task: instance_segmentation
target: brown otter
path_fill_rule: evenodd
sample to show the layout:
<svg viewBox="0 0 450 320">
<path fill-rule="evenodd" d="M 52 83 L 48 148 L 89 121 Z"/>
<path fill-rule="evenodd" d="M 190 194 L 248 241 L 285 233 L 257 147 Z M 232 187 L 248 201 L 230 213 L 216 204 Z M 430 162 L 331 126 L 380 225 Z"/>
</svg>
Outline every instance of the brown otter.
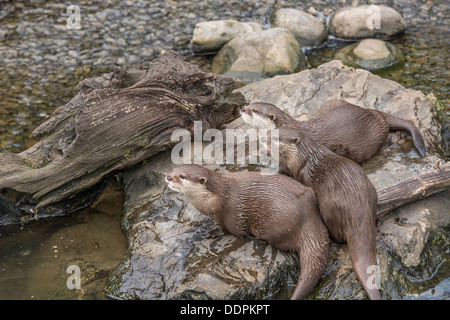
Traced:
<svg viewBox="0 0 450 320">
<path fill-rule="evenodd" d="M 182 165 L 174 168 L 173 172 L 165 178 L 169 187 L 174 190 L 183 193 L 194 207 L 202 213 L 211 217 L 217 221 L 224 232 L 237 236 L 251 235 L 265 240 L 275 248 L 286 251 L 296 251 L 300 258 L 301 270 L 297 285 L 291 299 L 300 299 L 306 296 L 315 286 L 327 264 L 329 245 L 329 235 L 317 210 L 317 200 L 313 190 L 286 176 L 277 174 L 271 175 L 262 175 L 256 172 L 219 173 L 197 165 Z"/>
<path fill-rule="evenodd" d="M 242 107 L 241 112 L 244 121 L 255 127 L 270 129 L 282 127 L 292 127 L 306 132 L 314 140 L 337 154 L 353 160 L 359 164 L 369 159 L 376 153 L 386 140 L 389 130 L 406 130 L 411 134 L 414 144 L 422 157 L 426 155 L 425 147 L 423 139 L 417 128 L 409 122 L 393 115 L 376 110 L 362 108 L 342 100 L 330 100 L 319 109 L 314 118 L 307 121 L 298 121 L 274 105 L 262 102 L 251 103 L 247 106 Z"/>
<path fill-rule="evenodd" d="M 377 193 L 375 188 L 366 176 L 360 166 L 351 160 L 338 155 L 309 138 L 307 134 L 297 129 L 283 127 L 279 129 L 279 138 L 268 138 L 265 144 L 270 145 L 273 141 L 278 144 L 280 155 L 280 161 L 286 165 L 296 180 L 312 188 L 316 193 L 319 205 L 319 212 L 330 233 L 331 239 L 338 243 L 347 242 L 353 267 L 363 287 L 370 299 L 381 299 L 379 290 L 368 284 L 372 275 L 369 271 L 377 267 L 376 252 L 376 234 L 375 223 L 377 204 Z"/>
</svg>

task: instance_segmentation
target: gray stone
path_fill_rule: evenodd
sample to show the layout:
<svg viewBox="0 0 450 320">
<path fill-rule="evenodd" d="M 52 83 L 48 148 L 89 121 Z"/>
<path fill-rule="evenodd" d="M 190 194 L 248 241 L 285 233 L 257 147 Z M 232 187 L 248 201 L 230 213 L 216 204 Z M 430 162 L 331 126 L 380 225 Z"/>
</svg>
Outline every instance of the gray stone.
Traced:
<svg viewBox="0 0 450 320">
<path fill-rule="evenodd" d="M 292 32 L 301 46 L 317 46 L 323 43 L 327 38 L 327 31 L 323 23 L 316 17 L 310 14 L 300 10 L 286 8 L 275 10 L 271 18 L 272 24 L 276 27 L 286 28 Z"/>
<path fill-rule="evenodd" d="M 260 23 L 252 22 L 241 22 L 233 20 L 216 20 L 214 21 L 209 21 L 197 23 L 193 33 L 192 43 L 194 52 L 199 52 L 197 53 L 218 51 L 223 45 L 235 37 L 239 35 L 258 31 L 262 31 L 262 27 Z"/>
<path fill-rule="evenodd" d="M 450 220 L 449 208 L 450 204 L 450 194 L 448 190 L 417 202 L 412 203 L 396 210 L 379 219 L 377 231 L 377 256 L 381 277 L 380 281 L 382 294 L 387 299 L 421 299 L 421 292 L 427 290 L 422 288 L 432 287 L 448 277 L 445 271 L 449 264 L 445 262 L 450 246 L 448 241 Z M 363 299 L 364 295 L 353 270 L 346 245 L 332 244 L 329 264 L 321 280 L 321 285 L 313 297 L 321 299 Z M 442 290 L 434 295 L 433 299 L 448 299 L 448 281 L 446 290 Z M 445 270 L 435 276 L 431 284 L 426 282 L 441 268 Z"/>
<path fill-rule="evenodd" d="M 333 15 L 330 21 L 329 32 L 332 35 L 339 38 L 348 39 L 379 38 L 392 38 L 402 33 L 406 28 L 406 22 L 400 14 L 392 8 L 381 5 L 363 5 L 356 7 L 344 7 L 336 11 Z"/>
<path fill-rule="evenodd" d="M 212 66 L 212 72 L 224 74 L 238 80 L 245 82 L 249 82 L 272 76 L 279 74 L 288 74 L 307 68 L 307 63 L 300 46 L 291 32 L 283 28 L 274 28 L 263 31 L 250 33 L 239 36 L 227 43 L 217 54 L 214 58 Z"/>
<path fill-rule="evenodd" d="M 374 70 L 381 69 L 403 63 L 405 59 L 403 53 L 394 44 L 376 39 L 366 39 L 356 43 L 345 47 L 337 51 L 334 58 L 342 61 L 349 66 L 360 67 L 369 70 Z"/>
</svg>

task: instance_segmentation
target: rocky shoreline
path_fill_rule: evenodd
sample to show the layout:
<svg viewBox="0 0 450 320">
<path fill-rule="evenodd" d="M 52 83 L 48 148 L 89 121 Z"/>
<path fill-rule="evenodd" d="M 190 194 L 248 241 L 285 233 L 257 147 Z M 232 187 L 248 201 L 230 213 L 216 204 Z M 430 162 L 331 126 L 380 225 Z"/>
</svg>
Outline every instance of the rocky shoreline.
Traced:
<svg viewBox="0 0 450 320">
<path fill-rule="evenodd" d="M 34 128 L 48 117 L 55 106 L 63 105 L 71 95 L 70 89 L 62 97 L 58 94 L 38 103 L 46 107 L 45 111 L 36 112 L 27 96 L 44 97 L 55 84 L 69 85 L 111 66 L 136 64 L 142 60 L 151 60 L 167 50 L 174 49 L 191 58 L 193 53 L 218 52 L 212 63 L 212 70 L 249 84 L 239 89 L 248 101 L 264 101 L 276 104 L 301 121 L 328 100 L 336 97 L 367 108 L 373 108 L 396 114 L 412 121 L 422 133 L 429 148 L 427 157 L 423 159 L 418 156 L 409 138 L 401 132 L 391 133 L 385 145 L 375 157 L 362 166 L 376 188 L 391 186 L 400 180 L 434 169 L 437 161 L 445 162 L 439 150 L 442 143 L 441 128 L 436 118 L 436 96 L 413 90 L 364 70 L 347 67 L 335 60 L 310 69 L 307 50 L 320 50 L 331 39 L 348 39 L 377 38 L 352 44 L 334 56 L 347 64 L 374 70 L 412 63 L 407 52 L 402 53 L 403 48 L 389 40 L 414 27 L 418 15 L 428 14 L 431 20 L 442 18 L 442 6 L 410 6 L 388 1 L 383 2 L 397 10 L 389 9 L 390 22 L 381 21 L 389 29 L 377 34 L 352 34 L 341 30 L 343 16 L 352 21 L 350 9 L 341 9 L 346 1 L 313 1 L 311 5 L 301 4 L 293 9 L 288 1 L 267 1 L 263 4 L 252 1 L 227 1 L 222 8 L 214 11 L 208 1 L 146 3 L 142 1 L 122 1 L 122 9 L 112 9 L 100 3 L 85 7 L 81 30 L 66 30 L 66 5 L 44 4 L 45 16 L 38 16 L 36 24 L 14 20 L 14 12 L 19 11 L 30 17 L 41 11 L 21 3 L 17 6 L 1 6 L 0 16 L 6 27 L 0 31 L 2 64 L 16 66 L 3 72 L 7 77 L 3 84 L 18 103 L 28 106 L 18 118 L 22 124 L 14 125 L 18 134 L 5 133 L 3 127 L 17 120 L 0 120 L 1 146 L 8 149 L 23 148 L 26 142 L 14 142 L 11 137 L 21 134 L 27 142 L 30 135 L 23 123 Z M 166 151 L 150 158 L 139 166 L 122 173 L 122 183 L 126 195 L 122 226 L 128 240 L 128 250 L 118 266 L 110 275 L 105 290 L 108 297 L 120 299 L 246 299 L 287 298 L 293 289 L 301 266 L 294 255 L 276 250 L 263 241 L 226 236 L 215 239 L 204 239 L 203 233 L 215 225 L 212 220 L 201 215 L 179 195 L 166 190 L 163 179 L 172 168 L 170 152 Z M 445 191 L 392 212 L 378 221 L 378 257 L 382 275 L 381 282 L 383 297 L 387 299 L 448 299 L 448 260 L 450 228 L 449 191 Z M 333 244 L 328 267 L 315 291 L 310 295 L 310 299 L 365 299 L 364 294 L 352 269 L 346 246 Z M 222 25 L 231 32 L 204 30 L 203 34 L 226 34 L 225 39 L 203 46 L 193 39 L 198 25 L 220 19 Z M 284 28 L 305 22 L 318 28 L 306 35 Z M 441 283 L 441 290 L 425 292 L 430 285 L 429 278 Z M 24 87 L 16 88 L 9 82 L 29 73 L 29 79 L 19 81 Z M 246 128 L 240 119 L 228 124 L 228 128 Z M 41 35 L 37 41 L 25 41 L 37 34 Z M 5 108 L 6 114 L 15 108 L 13 104 Z M 287 20 L 287 13 L 294 14 L 293 20 Z"/>
</svg>

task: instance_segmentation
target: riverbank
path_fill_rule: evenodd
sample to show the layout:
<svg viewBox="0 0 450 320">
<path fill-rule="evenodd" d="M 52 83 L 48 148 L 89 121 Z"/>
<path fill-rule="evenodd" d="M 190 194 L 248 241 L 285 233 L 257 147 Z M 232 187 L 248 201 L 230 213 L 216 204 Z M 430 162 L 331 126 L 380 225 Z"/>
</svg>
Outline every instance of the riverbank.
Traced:
<svg viewBox="0 0 450 320">
<path fill-rule="evenodd" d="M 346 1 L 313 1 L 293 5 L 290 1 L 227 1 L 218 6 L 216 1 L 130 1 L 79 1 L 81 29 L 67 29 L 67 5 L 41 1 L 30 2 L 26 1 L 4 2 L 0 3 L 0 20 L 2 24 L 0 35 L 0 151 L 19 152 L 31 147 L 36 141 L 31 134 L 36 127 L 50 118 L 54 110 L 68 102 L 75 94 L 75 87 L 81 80 L 112 71 L 115 66 L 131 65 L 150 60 L 171 49 L 176 50 L 189 60 L 199 64 L 206 72 L 211 70 L 211 56 L 195 56 L 192 49 L 191 38 L 196 23 L 216 19 L 232 19 L 249 22 L 259 22 L 265 30 L 270 27 L 270 15 L 278 8 L 296 7 L 327 18 Z M 446 1 L 382 1 L 401 13 L 407 22 L 407 29 L 401 37 L 391 41 L 403 51 L 405 62 L 401 68 L 391 68 L 377 73 L 384 78 L 391 79 L 408 88 L 421 91 L 425 94 L 434 93 L 444 105 L 449 105 L 447 66 L 449 39 L 443 35 L 449 31 Z M 420 219 L 426 207 L 424 203 L 396 213 L 384 226 L 390 246 L 396 237 L 389 238 L 389 232 L 396 228 L 397 235 L 401 233 L 414 254 L 413 269 L 401 268 L 399 279 L 401 285 L 390 290 L 392 298 L 414 298 L 440 283 L 446 285 L 445 279 L 448 274 L 448 264 L 439 264 L 449 260 L 444 245 L 449 230 L 444 229 L 428 234 L 426 243 L 409 243 L 410 234 L 421 230 L 421 225 L 430 221 Z M 107 233 L 109 228 L 76 230 L 86 237 L 83 247 L 87 250 L 79 255 L 74 250 L 69 258 L 54 266 L 64 295 L 42 293 L 41 298 L 80 298 L 79 292 L 66 295 L 67 262 L 76 261 L 78 255 L 89 265 L 101 265 L 95 269 L 90 269 L 88 276 L 97 276 L 103 283 L 113 266 L 103 267 L 96 258 L 96 249 L 101 248 L 106 255 L 115 251 L 110 264 L 119 263 L 125 248 L 108 248 L 94 237 L 94 233 Z M 361 297 L 361 293 L 357 291 L 341 296 L 330 288 L 336 287 L 336 283 L 352 288 L 357 281 L 351 277 L 348 260 L 338 261 L 345 253 L 345 247 L 334 246 L 333 263 L 321 289 L 316 294 L 316 298 Z M 337 51 L 350 43 L 330 38 L 319 48 L 304 49 L 309 70 L 333 59 Z M 8 269 L 9 289 L 27 283 L 37 288 L 42 285 L 42 279 L 34 275 L 25 277 L 10 267 L 22 264 L 22 260 L 5 255 L 4 261 L 12 262 L 8 268 L 3 267 L 2 272 Z M 13 235 L 11 245 L 13 255 L 21 255 L 26 259 L 35 253 L 40 254 L 40 248 L 20 248 L 22 242 Z M 394 270 L 401 261 L 412 263 L 407 251 L 400 248 L 397 257 L 384 263 L 385 270 Z M 39 263 L 46 264 L 65 244 L 48 243 L 48 250 Z M 429 200 L 436 213 L 445 209 L 445 198 L 442 194 Z M 438 264 L 432 258 L 436 251 L 425 249 L 424 260 L 418 258 L 421 244 L 440 250 Z M 388 149 L 385 154 L 398 162 L 403 161 L 404 153 Z M 99 288 L 81 298 L 99 299 L 105 297 Z M 120 233 L 120 219 L 114 219 L 113 224 L 117 237 Z M 29 298 L 38 296 L 25 290 L 25 295 L 15 297 Z M 95 216 L 96 225 L 106 224 L 102 218 Z M 414 210 L 418 215 L 409 221 L 410 210 Z M 343 265 L 346 272 L 336 273 L 338 265 Z M 405 143 L 403 137 L 397 135 L 396 142 Z M 409 168 L 406 172 L 414 172 L 414 165 L 408 163 Z M 44 227 L 32 232 L 46 234 Z M 245 250 L 253 245 L 248 242 L 241 247 Z M 291 258 L 286 259 L 295 268 L 296 262 Z M 407 295 L 400 293 L 405 287 L 409 290 Z M 376 172 L 375 167 L 368 167 L 369 172 Z M 81 220 L 81 226 L 89 226 Z M 104 239 L 109 243 L 116 243 L 109 239 Z M 408 149 L 408 156 L 414 154 Z M 292 272 L 294 279 L 298 272 Z M 424 266 L 429 260 L 433 263 Z"/>
</svg>

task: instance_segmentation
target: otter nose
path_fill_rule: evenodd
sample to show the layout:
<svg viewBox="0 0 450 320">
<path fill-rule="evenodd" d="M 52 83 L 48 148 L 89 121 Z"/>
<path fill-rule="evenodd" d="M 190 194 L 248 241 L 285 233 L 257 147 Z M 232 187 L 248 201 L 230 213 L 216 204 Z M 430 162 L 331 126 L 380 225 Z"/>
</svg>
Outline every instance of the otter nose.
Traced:
<svg viewBox="0 0 450 320">
<path fill-rule="evenodd" d="M 245 107 L 244 105 L 241 109 L 241 112 L 244 113 L 245 111 Z"/>
<path fill-rule="evenodd" d="M 168 175 L 167 178 L 168 181 L 172 181 L 173 179 L 171 175 Z"/>
</svg>

